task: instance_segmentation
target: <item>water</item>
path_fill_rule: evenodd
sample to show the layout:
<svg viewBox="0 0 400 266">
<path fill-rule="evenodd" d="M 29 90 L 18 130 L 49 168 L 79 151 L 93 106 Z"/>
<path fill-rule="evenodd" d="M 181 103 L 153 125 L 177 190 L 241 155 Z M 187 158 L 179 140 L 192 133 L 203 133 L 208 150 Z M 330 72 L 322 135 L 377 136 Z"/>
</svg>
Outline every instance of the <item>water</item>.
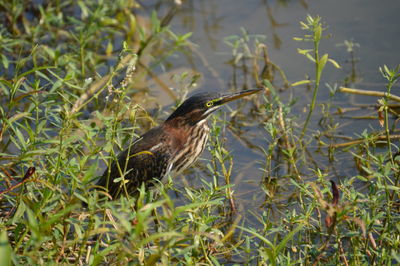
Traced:
<svg viewBox="0 0 400 266">
<path fill-rule="evenodd" d="M 267 44 L 270 51 L 271 59 L 285 70 L 290 81 L 304 79 L 304 73 L 312 73 L 312 65 L 303 56 L 298 54 L 296 49 L 306 47 L 291 39 L 296 36 L 301 36 L 305 33 L 300 28 L 299 21 L 304 21 L 307 14 L 318 15 L 322 17 L 327 26 L 327 32 L 332 34 L 332 38 L 325 40 L 321 46 L 322 51 L 328 52 L 335 59 L 342 63 L 349 59 L 344 47 L 336 46 L 346 40 L 353 40 L 361 45 L 356 54 L 361 60 L 358 65 L 358 70 L 366 83 L 376 82 L 380 79 L 372 79 L 376 74 L 378 67 L 384 64 L 395 65 L 399 63 L 400 56 L 395 52 L 400 43 L 400 28 L 396 26 L 399 22 L 398 18 L 399 2 L 387 0 L 378 2 L 374 1 L 308 1 L 302 5 L 302 1 L 226 1 L 193 1 L 192 6 L 193 12 L 188 12 L 185 8 L 172 20 L 172 30 L 179 32 L 193 32 L 192 41 L 197 44 L 199 49 L 209 64 L 215 68 L 224 80 L 228 80 L 230 75 L 230 69 L 225 63 L 229 58 L 230 51 L 223 41 L 225 37 L 233 35 L 240 35 L 240 27 L 245 28 L 251 34 L 261 34 L 267 36 Z M 347 73 L 345 68 L 341 72 L 330 68 L 326 80 L 336 80 Z M 206 86 L 217 86 L 208 72 L 205 68 L 203 72 Z M 198 62 L 196 66 L 200 68 L 202 63 Z M 276 21 L 274 26 L 270 21 Z"/>
<path fill-rule="evenodd" d="M 378 98 L 337 93 L 333 98 L 329 100 L 329 88 L 324 84 L 353 87 L 360 89 L 385 91 L 385 81 L 378 69 L 385 64 L 392 67 L 400 63 L 400 55 L 397 51 L 400 46 L 400 31 L 398 15 L 400 8 L 400 1 L 351 0 L 353 1 L 276 1 L 258 0 L 242 1 L 220 0 L 205 0 L 203 1 L 185 1 L 180 10 L 171 22 L 171 31 L 183 34 L 189 32 L 194 33 L 190 39 L 196 46 L 196 51 L 189 56 L 182 55 L 173 61 L 174 68 L 192 69 L 201 73 L 202 78 L 198 88 L 224 91 L 229 89 L 238 90 L 245 86 L 249 87 L 254 86 L 251 76 L 246 77 L 240 70 L 236 73 L 237 87 L 233 86 L 234 70 L 228 62 L 232 59 L 232 50 L 223 40 L 230 36 L 241 36 L 243 27 L 249 34 L 266 36 L 265 43 L 268 48 L 270 59 L 284 70 L 290 83 L 305 79 L 307 74 L 313 79 L 314 65 L 302 55 L 297 52 L 297 48 L 311 49 L 313 44 L 293 41 L 293 37 L 302 37 L 305 33 L 298 22 L 305 20 L 307 14 L 321 16 L 326 28 L 325 33 L 330 36 L 321 41 L 320 54 L 327 53 L 341 65 L 342 69 L 337 69 L 328 63 L 323 74 L 318 100 L 318 104 L 330 102 L 333 121 L 341 125 L 337 133 L 344 136 L 354 137 L 365 129 L 371 130 L 382 130 L 377 120 L 350 119 L 351 116 L 378 115 L 374 107 Z M 232 152 L 234 159 L 234 173 L 232 178 L 237 202 L 244 209 L 258 213 L 264 206 L 265 194 L 260 187 L 264 174 L 261 170 L 265 159 L 258 149 L 254 149 L 240 141 L 227 129 L 226 134 L 226 147 Z M 326 155 L 318 154 L 314 142 L 309 148 L 319 167 L 329 172 L 327 178 L 340 179 L 357 174 L 353 158 L 347 153 L 339 151 L 335 154 L 336 162 L 329 162 Z M 301 86 L 280 92 L 280 96 L 284 103 L 292 97 L 298 100 L 291 113 L 299 116 L 298 123 L 302 124 L 306 117 L 305 108 L 311 101 L 312 92 Z M 254 124 L 246 127 L 245 139 L 254 145 L 265 149 L 269 146 L 267 134 L 262 125 Z M 358 44 L 355 48 L 355 71 L 352 79 L 344 82 L 351 74 L 352 70 L 350 54 L 343 44 L 347 40 Z M 311 131 L 325 131 L 318 123 L 322 116 L 320 105 L 315 111 L 309 127 Z M 352 107 L 364 104 L 370 108 L 349 113 L 342 116 L 333 114 L 338 107 Z M 196 178 L 189 174 L 186 178 L 193 184 Z M 284 166 L 275 177 L 279 179 L 279 175 L 285 173 Z M 211 157 L 206 151 L 202 157 L 206 160 Z M 164 105 L 172 102 L 164 99 Z M 281 86 L 282 82 L 277 81 L 276 85 Z M 282 191 L 288 197 L 289 191 Z M 278 193 L 276 201 L 280 202 Z M 167 6 L 160 6 L 161 10 Z M 282 182 L 289 183 L 289 179 Z M 338 138 L 337 142 L 344 141 Z M 198 167 L 194 172 L 199 172 Z"/>
</svg>

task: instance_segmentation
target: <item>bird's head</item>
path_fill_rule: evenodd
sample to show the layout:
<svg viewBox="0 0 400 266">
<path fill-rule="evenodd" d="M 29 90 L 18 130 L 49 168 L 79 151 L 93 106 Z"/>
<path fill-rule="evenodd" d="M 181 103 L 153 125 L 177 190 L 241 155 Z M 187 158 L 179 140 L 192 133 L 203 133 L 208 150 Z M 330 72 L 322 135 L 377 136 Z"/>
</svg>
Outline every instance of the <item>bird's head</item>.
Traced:
<svg viewBox="0 0 400 266">
<path fill-rule="evenodd" d="M 261 89 L 253 89 L 251 90 L 245 90 L 240 92 L 234 93 L 221 93 L 213 92 L 197 93 L 190 97 L 186 100 L 167 118 L 166 122 L 171 122 L 175 120 L 188 124 L 193 125 L 199 122 L 204 120 L 213 112 L 226 103 L 261 91 Z"/>
</svg>

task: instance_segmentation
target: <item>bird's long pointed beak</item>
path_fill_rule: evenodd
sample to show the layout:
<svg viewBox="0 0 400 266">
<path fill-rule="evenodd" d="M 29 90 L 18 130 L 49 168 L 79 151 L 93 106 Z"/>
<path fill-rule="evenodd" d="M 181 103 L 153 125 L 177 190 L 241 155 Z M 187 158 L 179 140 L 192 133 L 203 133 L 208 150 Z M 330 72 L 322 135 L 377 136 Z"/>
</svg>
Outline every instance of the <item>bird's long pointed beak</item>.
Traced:
<svg viewBox="0 0 400 266">
<path fill-rule="evenodd" d="M 231 94 L 227 94 L 222 96 L 220 100 L 220 103 L 221 105 L 232 101 L 246 96 L 260 92 L 263 89 L 253 89 L 249 90 L 246 90 Z"/>
</svg>

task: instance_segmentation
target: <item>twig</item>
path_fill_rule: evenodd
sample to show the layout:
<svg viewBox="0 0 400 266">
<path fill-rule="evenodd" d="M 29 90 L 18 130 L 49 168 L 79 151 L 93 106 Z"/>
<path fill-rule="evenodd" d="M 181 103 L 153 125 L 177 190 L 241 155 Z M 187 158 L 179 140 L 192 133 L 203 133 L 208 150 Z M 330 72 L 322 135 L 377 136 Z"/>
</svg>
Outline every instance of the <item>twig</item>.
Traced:
<svg viewBox="0 0 400 266">
<path fill-rule="evenodd" d="M 362 143 L 365 140 L 363 139 L 358 139 L 356 140 L 355 140 L 343 143 L 334 144 L 330 145 L 333 148 L 340 148 L 349 146 Z M 380 136 L 376 136 L 371 139 L 371 141 L 382 140 L 387 140 L 387 137 L 382 135 Z M 390 139 L 400 139 L 400 135 L 390 135 Z"/>
<path fill-rule="evenodd" d="M 339 90 L 341 92 L 353 94 L 363 95 L 370 96 L 383 97 L 387 97 L 387 98 L 397 102 L 400 102 L 400 97 L 393 94 L 387 93 L 388 92 L 374 91 L 364 90 L 349 88 L 344 87 L 340 87 Z"/>
<path fill-rule="evenodd" d="M 22 180 L 18 183 L 12 186 L 5 190 L 0 192 L 0 196 L 13 190 L 25 183 L 31 180 L 28 179 L 35 173 L 35 167 L 29 167 Z"/>
<path fill-rule="evenodd" d="M 6 176 L 5 181 L 7 184 L 9 188 L 11 185 L 11 181 L 13 181 L 14 180 L 12 176 L 5 168 L 1 167 L 0 168 L 4 173 Z"/>
</svg>

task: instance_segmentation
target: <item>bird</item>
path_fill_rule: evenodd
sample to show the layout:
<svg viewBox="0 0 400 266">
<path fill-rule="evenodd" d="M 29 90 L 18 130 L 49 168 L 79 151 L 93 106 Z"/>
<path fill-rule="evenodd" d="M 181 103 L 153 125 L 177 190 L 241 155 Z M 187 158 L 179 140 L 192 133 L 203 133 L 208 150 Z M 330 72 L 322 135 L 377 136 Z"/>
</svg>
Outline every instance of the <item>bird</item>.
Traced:
<svg viewBox="0 0 400 266">
<path fill-rule="evenodd" d="M 117 157 L 104 172 L 95 187 L 104 189 L 112 199 L 117 198 L 122 195 L 136 195 L 143 182 L 146 188 L 154 186 L 155 182 L 160 181 L 166 176 L 171 173 L 178 174 L 187 168 L 196 161 L 205 148 L 209 135 L 210 129 L 207 122 L 207 118 L 215 111 L 225 104 L 232 101 L 261 91 L 263 89 L 251 89 L 233 93 L 205 92 L 195 94 L 186 100 L 159 126 L 151 129 L 145 133 L 135 141 L 126 149 L 120 153 Z"/>
</svg>

